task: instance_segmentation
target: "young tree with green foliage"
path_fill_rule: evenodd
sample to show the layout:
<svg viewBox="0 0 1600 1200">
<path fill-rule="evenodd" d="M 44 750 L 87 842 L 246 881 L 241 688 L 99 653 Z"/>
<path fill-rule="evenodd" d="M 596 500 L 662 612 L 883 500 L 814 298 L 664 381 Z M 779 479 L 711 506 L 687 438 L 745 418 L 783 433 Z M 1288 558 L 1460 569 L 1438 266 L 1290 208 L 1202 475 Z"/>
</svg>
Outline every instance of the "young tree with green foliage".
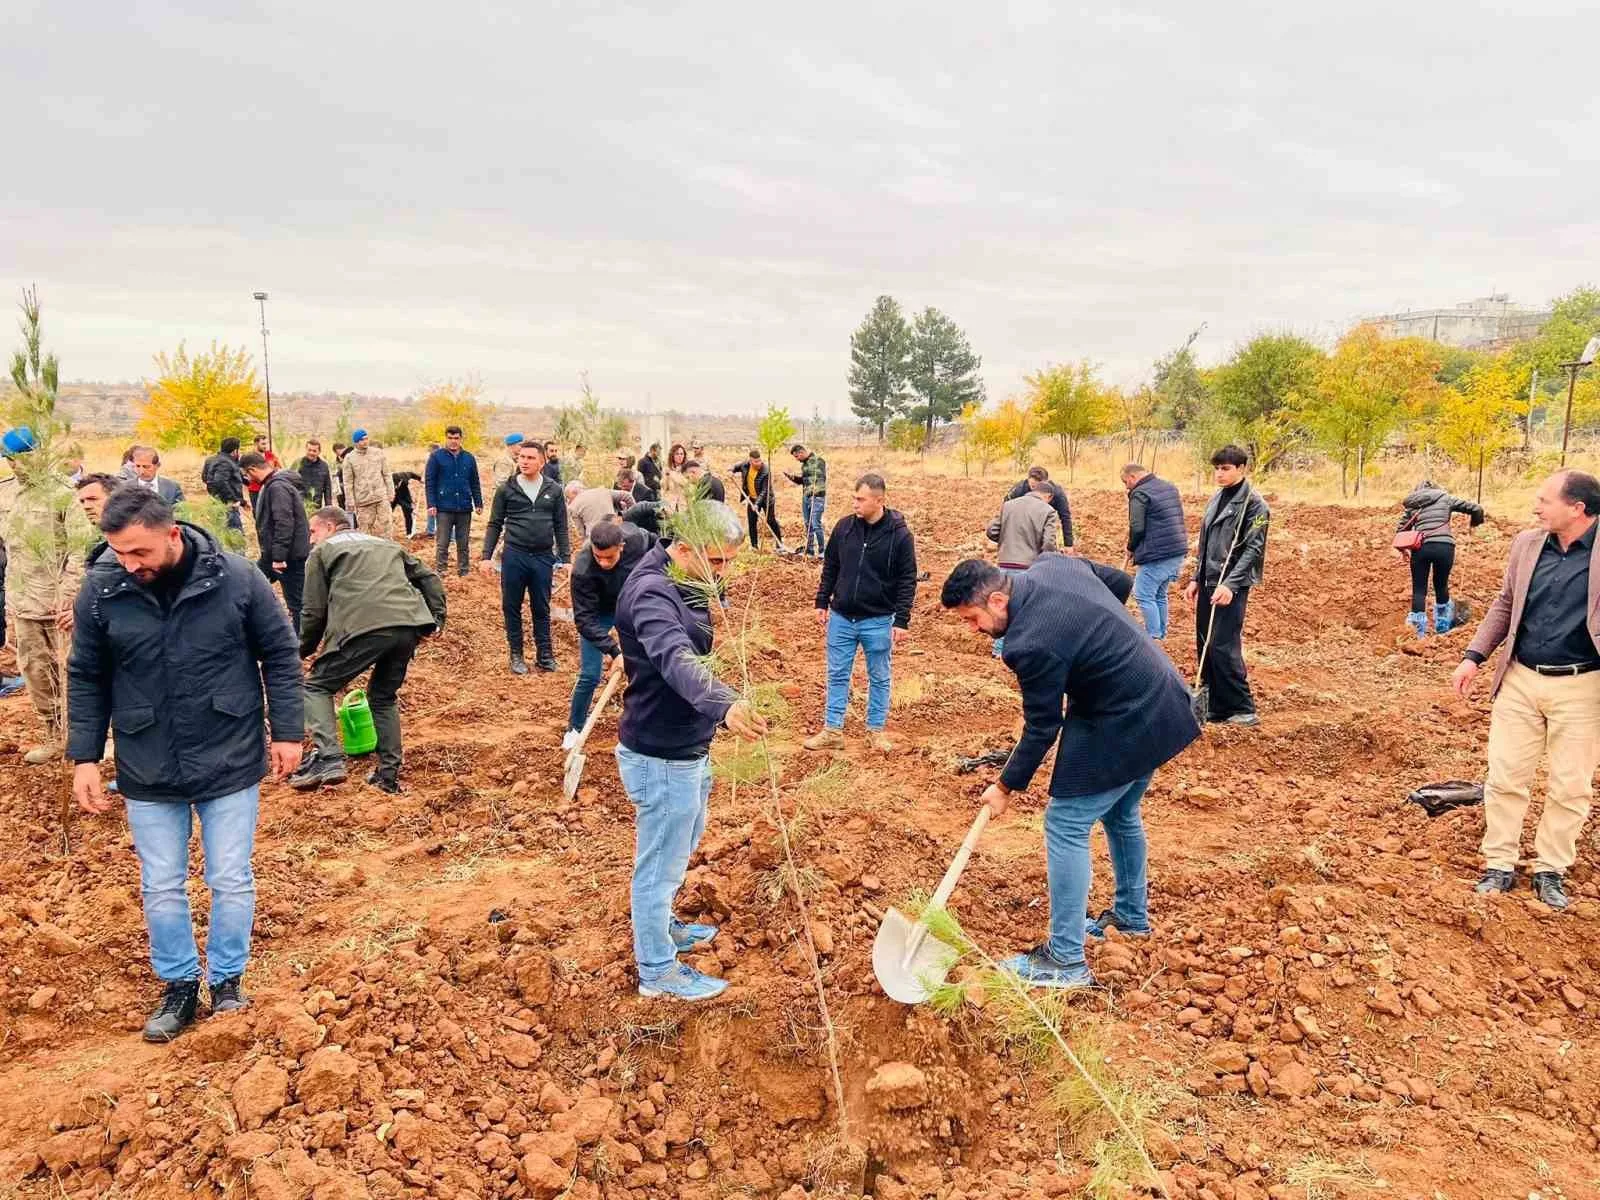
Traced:
<svg viewBox="0 0 1600 1200">
<path fill-rule="evenodd" d="M 138 437 L 163 449 L 184 446 L 214 449 L 224 437 L 235 436 L 248 443 L 266 417 L 263 395 L 258 385 L 249 353 L 213 343 L 209 350 L 190 355 L 182 341 L 174 354 L 160 353 L 155 358 L 159 374 L 147 387 L 147 394 L 137 427 Z"/>
<path fill-rule="evenodd" d="M 757 442 L 762 448 L 770 469 L 776 471 L 775 463 L 780 452 L 793 442 L 797 429 L 786 407 L 770 404 L 757 428 Z"/>
<path fill-rule="evenodd" d="M 985 400 L 984 384 L 978 373 L 982 360 L 971 348 L 965 333 L 939 309 L 928 307 L 916 317 L 911 332 L 908 378 L 913 397 L 904 414 L 924 427 L 923 449 L 931 443 L 935 426 L 954 419 L 967 404 Z"/>
<path fill-rule="evenodd" d="M 1373 327 L 1367 324 L 1350 331 L 1320 366 L 1301 416 L 1319 443 L 1341 461 L 1341 491 L 1348 496 L 1350 470 L 1355 469 L 1355 494 L 1359 496 L 1367 463 L 1394 430 L 1423 413 L 1440 389 L 1435 379 L 1442 360 L 1438 345 L 1420 338 L 1386 339 Z"/>
<path fill-rule="evenodd" d="M 1114 420 L 1112 404 L 1097 378 L 1095 367 L 1085 359 L 1076 364 L 1051 365 L 1024 378 L 1029 390 L 1030 405 L 1040 416 L 1041 432 L 1058 438 L 1062 456 L 1069 469 L 1069 479 L 1075 477 L 1075 464 L 1079 445 L 1084 439 L 1098 436 L 1111 430 Z"/>
<path fill-rule="evenodd" d="M 1497 454 L 1517 441 L 1517 418 L 1521 404 L 1521 369 L 1507 356 L 1474 365 L 1462 378 L 1459 387 L 1446 389 L 1439 408 L 1434 431 L 1434 441 L 1453 460 L 1477 474 L 1477 500 L 1482 501 L 1485 467 Z"/>
<path fill-rule="evenodd" d="M 889 422 L 904 410 L 911 344 L 911 332 L 897 301 L 891 296 L 884 295 L 879 297 L 851 338 L 848 384 L 852 411 L 864 428 L 875 428 L 881 445 Z"/>
<path fill-rule="evenodd" d="M 1302 406 L 1314 382 L 1318 365 L 1325 356 L 1320 349 L 1305 339 L 1292 334 L 1262 334 L 1236 349 L 1231 359 L 1214 373 L 1210 390 L 1217 404 L 1238 428 L 1257 472 L 1267 472 L 1301 435 L 1293 413 Z"/>
<path fill-rule="evenodd" d="M 586 369 L 580 373 L 580 400 L 576 406 L 566 406 L 559 412 L 554 431 L 555 438 L 566 446 L 582 444 L 587 450 L 614 451 L 628 440 L 628 425 L 625 417 L 604 411 L 591 386 L 589 374 Z"/>
<path fill-rule="evenodd" d="M 1193 348 L 1194 344 L 1205 328 L 1204 324 L 1192 331 L 1183 344 L 1156 361 L 1153 370 L 1152 387 L 1157 397 L 1157 410 L 1166 425 L 1180 431 L 1185 430 L 1206 400 L 1208 391 L 1197 363 Z"/>
</svg>

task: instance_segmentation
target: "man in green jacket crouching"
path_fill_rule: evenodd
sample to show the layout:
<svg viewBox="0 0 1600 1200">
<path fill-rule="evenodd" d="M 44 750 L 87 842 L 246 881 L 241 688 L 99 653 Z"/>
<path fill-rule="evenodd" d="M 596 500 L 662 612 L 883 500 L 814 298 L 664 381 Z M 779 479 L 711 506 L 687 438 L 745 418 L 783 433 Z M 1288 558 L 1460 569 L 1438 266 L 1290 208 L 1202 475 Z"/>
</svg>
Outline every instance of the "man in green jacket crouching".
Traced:
<svg viewBox="0 0 1600 1200">
<path fill-rule="evenodd" d="M 348 515 L 337 507 L 318 510 L 310 524 L 311 555 L 307 561 L 300 638 L 300 656 L 307 658 L 323 648 L 304 678 L 306 725 L 314 744 L 312 753 L 287 782 L 303 791 L 346 780 L 346 765 L 332 697 L 364 671 L 372 671 L 366 692 L 377 737 L 378 765 L 366 782 L 388 793 L 398 793 L 403 744 L 396 698 L 420 639 L 442 630 L 446 617 L 446 594 L 439 576 L 395 541 L 351 529 Z"/>
</svg>

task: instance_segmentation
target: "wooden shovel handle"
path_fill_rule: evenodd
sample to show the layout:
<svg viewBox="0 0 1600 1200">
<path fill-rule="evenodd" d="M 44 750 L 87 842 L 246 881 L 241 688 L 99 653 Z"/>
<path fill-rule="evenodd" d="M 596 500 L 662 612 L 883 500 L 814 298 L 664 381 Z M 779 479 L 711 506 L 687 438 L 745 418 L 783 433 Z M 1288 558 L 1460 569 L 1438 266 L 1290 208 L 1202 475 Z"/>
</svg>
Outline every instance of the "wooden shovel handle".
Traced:
<svg viewBox="0 0 1600 1200">
<path fill-rule="evenodd" d="M 948 901 L 979 839 L 991 816 L 989 805 L 983 805 L 929 903 L 930 908 L 942 909 Z"/>
<path fill-rule="evenodd" d="M 581 732 L 578 742 L 569 753 L 569 762 L 572 756 L 582 752 L 589 736 L 606 706 L 618 687 L 623 674 L 623 659 L 618 654 L 614 659 L 605 684 L 597 703 L 594 704 Z"/>
</svg>

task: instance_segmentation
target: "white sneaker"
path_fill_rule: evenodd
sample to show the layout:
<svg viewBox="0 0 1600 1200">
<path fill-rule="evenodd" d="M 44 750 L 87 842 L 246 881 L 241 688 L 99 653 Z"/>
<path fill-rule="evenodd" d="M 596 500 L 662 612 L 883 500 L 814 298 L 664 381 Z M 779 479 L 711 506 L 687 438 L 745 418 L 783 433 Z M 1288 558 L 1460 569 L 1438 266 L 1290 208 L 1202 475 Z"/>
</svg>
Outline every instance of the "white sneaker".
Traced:
<svg viewBox="0 0 1600 1200">
<path fill-rule="evenodd" d="M 580 739 L 580 731 L 574 730 L 568 730 L 565 734 L 562 740 L 562 747 L 563 751 L 570 751 L 577 746 Z"/>
</svg>

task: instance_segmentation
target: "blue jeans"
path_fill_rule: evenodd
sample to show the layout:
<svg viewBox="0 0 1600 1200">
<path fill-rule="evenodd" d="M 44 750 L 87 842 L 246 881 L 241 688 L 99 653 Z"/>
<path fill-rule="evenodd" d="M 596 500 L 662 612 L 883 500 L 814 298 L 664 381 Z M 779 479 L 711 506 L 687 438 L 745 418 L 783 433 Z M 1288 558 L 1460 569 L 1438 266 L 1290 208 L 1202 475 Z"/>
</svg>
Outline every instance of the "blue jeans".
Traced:
<svg viewBox="0 0 1600 1200">
<path fill-rule="evenodd" d="M 204 877 L 211 894 L 206 956 L 206 979 L 211 984 L 243 974 L 248 957 L 255 902 L 255 885 L 251 861 L 258 809 L 259 785 L 219 797 L 190 804 L 125 800 L 127 819 L 141 867 L 141 887 L 154 971 L 162 981 L 196 980 L 201 972 L 186 890 L 189 867 L 189 842 L 193 817 L 199 816 L 204 857 Z"/>
<path fill-rule="evenodd" d="M 891 661 L 893 617 L 889 615 L 853 620 L 830 610 L 826 632 L 827 688 L 825 723 L 828 728 L 838 730 L 843 728 L 849 700 L 857 646 L 863 651 L 866 659 L 869 688 L 865 725 L 873 732 L 885 728 L 890 709 L 891 689 Z"/>
<path fill-rule="evenodd" d="M 502 554 L 501 586 L 504 623 L 509 652 L 512 657 L 522 657 L 524 645 L 522 616 L 524 592 L 531 598 L 533 632 L 537 654 L 545 658 L 553 653 L 550 620 L 553 574 L 556 560 L 553 554 L 528 552 L 506 545 Z"/>
<path fill-rule="evenodd" d="M 1140 803 L 1152 776 L 1146 775 L 1129 783 L 1096 794 L 1050 798 L 1045 811 L 1044 825 L 1050 904 L 1049 952 L 1056 961 L 1069 966 L 1084 966 L 1085 919 L 1092 875 L 1090 832 L 1098 819 L 1105 829 L 1115 878 L 1113 922 L 1119 930 L 1131 932 L 1148 930 L 1147 848 Z"/>
<path fill-rule="evenodd" d="M 1137 567 L 1132 594 L 1142 614 L 1146 630 L 1153 639 L 1164 640 L 1168 630 L 1168 589 L 1178 578 L 1185 559 L 1184 554 L 1172 558 L 1141 564 Z"/>
<path fill-rule="evenodd" d="M 607 657 L 598 646 L 586 638 L 580 637 L 580 668 L 571 698 L 568 729 L 581 730 L 587 718 L 593 695 L 604 673 Z M 602 619 L 601 623 L 609 632 L 614 626 L 614 619 Z"/>
<path fill-rule="evenodd" d="M 642 755 L 619 745 L 615 750 L 621 781 L 636 810 L 636 850 L 631 889 L 631 917 L 635 957 L 641 980 L 660 979 L 677 961 L 677 949 L 670 934 L 673 901 L 683 882 L 689 860 L 698 845 L 705 829 L 712 778 L 709 756 L 683 762 Z"/>
<path fill-rule="evenodd" d="M 241 510 L 237 505 L 228 505 L 226 511 L 226 528 L 243 533 L 243 528 Z"/>
<path fill-rule="evenodd" d="M 435 513 L 430 512 L 427 518 L 425 530 L 426 536 L 435 536 L 437 527 L 437 517 Z"/>
<path fill-rule="evenodd" d="M 802 512 L 806 533 L 806 554 L 816 553 L 820 554 L 824 551 L 826 539 L 823 530 L 823 514 L 826 502 L 826 495 L 802 496 Z"/>
</svg>

